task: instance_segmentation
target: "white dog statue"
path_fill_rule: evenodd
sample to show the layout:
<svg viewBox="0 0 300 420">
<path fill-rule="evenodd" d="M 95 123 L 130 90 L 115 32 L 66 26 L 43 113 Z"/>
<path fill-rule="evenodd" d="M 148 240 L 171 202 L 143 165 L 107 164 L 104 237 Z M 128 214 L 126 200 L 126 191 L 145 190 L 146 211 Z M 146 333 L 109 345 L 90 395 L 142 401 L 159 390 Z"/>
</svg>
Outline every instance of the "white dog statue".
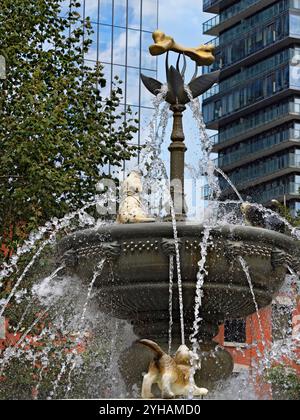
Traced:
<svg viewBox="0 0 300 420">
<path fill-rule="evenodd" d="M 155 222 L 154 218 L 149 217 L 145 211 L 141 202 L 140 195 L 143 189 L 142 182 L 141 177 L 142 179 L 141 173 L 137 171 L 132 171 L 125 180 L 122 184 L 121 189 L 121 194 L 122 196 L 117 219 L 117 222 L 122 224 L 131 223 L 148 223 Z"/>
</svg>

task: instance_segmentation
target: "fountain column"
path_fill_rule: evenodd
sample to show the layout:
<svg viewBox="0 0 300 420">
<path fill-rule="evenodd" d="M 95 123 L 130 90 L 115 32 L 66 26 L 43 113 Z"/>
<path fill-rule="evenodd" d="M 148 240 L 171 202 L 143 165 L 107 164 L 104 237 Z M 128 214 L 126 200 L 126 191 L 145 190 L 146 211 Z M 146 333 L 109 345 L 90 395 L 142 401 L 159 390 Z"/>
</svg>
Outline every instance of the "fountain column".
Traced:
<svg viewBox="0 0 300 420">
<path fill-rule="evenodd" d="M 170 106 L 170 108 L 173 113 L 173 127 L 171 137 L 172 141 L 168 149 L 170 152 L 170 163 L 171 195 L 174 206 L 176 221 L 184 221 L 186 217 L 186 210 L 184 190 L 184 179 L 185 157 L 185 153 L 187 149 L 184 142 L 185 138 L 182 119 L 183 119 L 183 113 L 186 109 L 185 105 L 178 104 Z"/>
</svg>

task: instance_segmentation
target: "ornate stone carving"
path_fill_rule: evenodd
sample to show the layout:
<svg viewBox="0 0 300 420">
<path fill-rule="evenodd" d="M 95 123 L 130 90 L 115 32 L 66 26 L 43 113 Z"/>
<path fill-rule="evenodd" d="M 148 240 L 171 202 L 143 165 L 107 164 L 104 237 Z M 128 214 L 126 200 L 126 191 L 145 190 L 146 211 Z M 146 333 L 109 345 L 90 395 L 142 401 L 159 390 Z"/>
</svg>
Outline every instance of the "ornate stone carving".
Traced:
<svg viewBox="0 0 300 420">
<path fill-rule="evenodd" d="M 107 258 L 116 258 L 120 256 L 121 252 L 121 245 L 116 241 L 114 242 L 104 242 L 101 247 L 99 251 L 102 254 Z"/>
<path fill-rule="evenodd" d="M 235 260 L 237 256 L 242 255 L 244 255 L 242 244 L 239 242 L 233 242 L 227 241 L 224 248 L 224 254 L 226 258 L 230 261 L 231 261 Z"/>
<path fill-rule="evenodd" d="M 288 255 L 288 261 L 287 261 L 289 266 L 297 273 L 299 273 L 300 269 L 300 259 L 299 255 L 297 258 L 296 256 L 292 257 L 293 256 Z"/>
<path fill-rule="evenodd" d="M 164 254 L 168 256 L 175 255 L 176 255 L 176 243 L 175 239 L 169 239 L 163 238 L 161 244 L 162 250 Z M 182 246 L 182 240 L 180 239 L 178 239 L 178 244 L 180 250 Z"/>
<path fill-rule="evenodd" d="M 77 267 L 78 263 L 78 255 L 76 251 L 74 250 L 69 250 L 62 256 L 61 260 L 67 269 L 73 269 Z"/>
<path fill-rule="evenodd" d="M 278 268 L 276 267 L 284 266 L 288 267 L 297 273 L 300 269 L 300 258 L 296 256 L 293 256 L 284 251 L 279 249 L 276 249 L 272 251 L 272 264 L 273 268 Z"/>
<path fill-rule="evenodd" d="M 139 241 L 137 242 L 133 241 L 127 242 L 123 242 L 122 247 L 123 251 L 125 254 L 129 253 L 134 254 L 132 253 L 153 252 L 158 252 L 159 249 L 158 244 L 159 244 L 158 240 L 148 240 L 144 241 Z"/>
<path fill-rule="evenodd" d="M 89 247 L 83 247 L 76 251 L 67 251 L 62 258 L 68 268 L 73 268 L 77 266 L 80 258 L 89 258 L 93 257 L 94 258 L 98 256 L 107 258 L 111 259 L 119 257 L 121 254 L 121 245 L 116 241 L 112 242 L 104 242 L 97 245 L 92 245 Z"/>
<path fill-rule="evenodd" d="M 275 269 L 287 265 L 287 253 L 284 251 L 280 249 L 277 248 L 273 250 L 271 254 L 271 264 L 274 270 Z"/>
<path fill-rule="evenodd" d="M 240 242 L 227 241 L 224 248 L 224 254 L 226 258 L 230 260 L 234 259 L 238 256 L 258 256 L 262 258 L 270 258 L 272 250 L 270 247 L 257 244 L 255 244 Z"/>
</svg>

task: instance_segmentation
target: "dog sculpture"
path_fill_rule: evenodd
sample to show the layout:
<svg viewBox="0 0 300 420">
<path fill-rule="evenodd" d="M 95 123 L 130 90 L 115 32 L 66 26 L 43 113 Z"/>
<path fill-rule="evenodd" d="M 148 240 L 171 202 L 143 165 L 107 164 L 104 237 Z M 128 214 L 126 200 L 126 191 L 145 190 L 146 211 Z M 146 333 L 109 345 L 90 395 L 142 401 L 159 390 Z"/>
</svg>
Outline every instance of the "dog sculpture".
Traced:
<svg viewBox="0 0 300 420">
<path fill-rule="evenodd" d="M 277 215 L 274 210 L 276 209 L 275 205 L 280 206 L 280 204 L 274 200 L 272 200 L 272 210 L 275 212 L 272 214 L 267 213 L 267 209 L 259 208 L 255 205 L 248 202 L 244 202 L 241 206 L 241 211 L 244 217 L 245 223 L 246 225 L 255 227 L 259 227 L 271 230 L 285 234 L 290 236 L 291 232 L 286 226 L 279 214 Z"/>
<path fill-rule="evenodd" d="M 207 395 L 208 391 L 206 388 L 200 388 L 196 386 L 193 379 L 191 380 L 191 353 L 186 345 L 181 345 L 178 349 L 174 357 L 172 357 L 163 351 L 158 344 L 150 340 L 143 339 L 139 341 L 139 343 L 151 349 L 156 355 L 154 359 L 150 364 L 148 372 L 143 378 L 142 393 L 142 399 L 149 399 L 154 398 L 152 391 L 152 385 L 157 384 L 161 391 L 162 399 L 170 399 L 181 396 L 187 396 L 191 394 L 195 397 L 199 397 Z"/>
<path fill-rule="evenodd" d="M 142 193 L 143 187 L 142 189 L 141 173 L 137 171 L 132 171 L 125 180 L 122 185 L 121 190 L 122 197 L 117 218 L 117 222 L 122 224 L 129 223 L 144 223 L 155 222 L 155 219 L 148 216 L 145 211 L 141 202 L 140 195 Z"/>
</svg>

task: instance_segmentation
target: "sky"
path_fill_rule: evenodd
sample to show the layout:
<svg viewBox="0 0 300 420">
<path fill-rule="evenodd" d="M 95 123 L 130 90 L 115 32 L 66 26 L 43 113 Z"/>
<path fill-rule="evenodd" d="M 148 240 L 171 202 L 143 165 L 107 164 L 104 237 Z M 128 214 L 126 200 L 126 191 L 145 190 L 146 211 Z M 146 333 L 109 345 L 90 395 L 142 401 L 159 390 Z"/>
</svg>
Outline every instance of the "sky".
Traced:
<svg viewBox="0 0 300 420">
<path fill-rule="evenodd" d="M 209 41 L 210 37 L 202 35 L 202 23 L 214 16 L 203 12 L 202 7 L 202 0 L 160 0 L 159 19 L 160 29 L 173 35 L 179 43 L 184 43 L 190 46 L 200 44 Z"/>
</svg>

